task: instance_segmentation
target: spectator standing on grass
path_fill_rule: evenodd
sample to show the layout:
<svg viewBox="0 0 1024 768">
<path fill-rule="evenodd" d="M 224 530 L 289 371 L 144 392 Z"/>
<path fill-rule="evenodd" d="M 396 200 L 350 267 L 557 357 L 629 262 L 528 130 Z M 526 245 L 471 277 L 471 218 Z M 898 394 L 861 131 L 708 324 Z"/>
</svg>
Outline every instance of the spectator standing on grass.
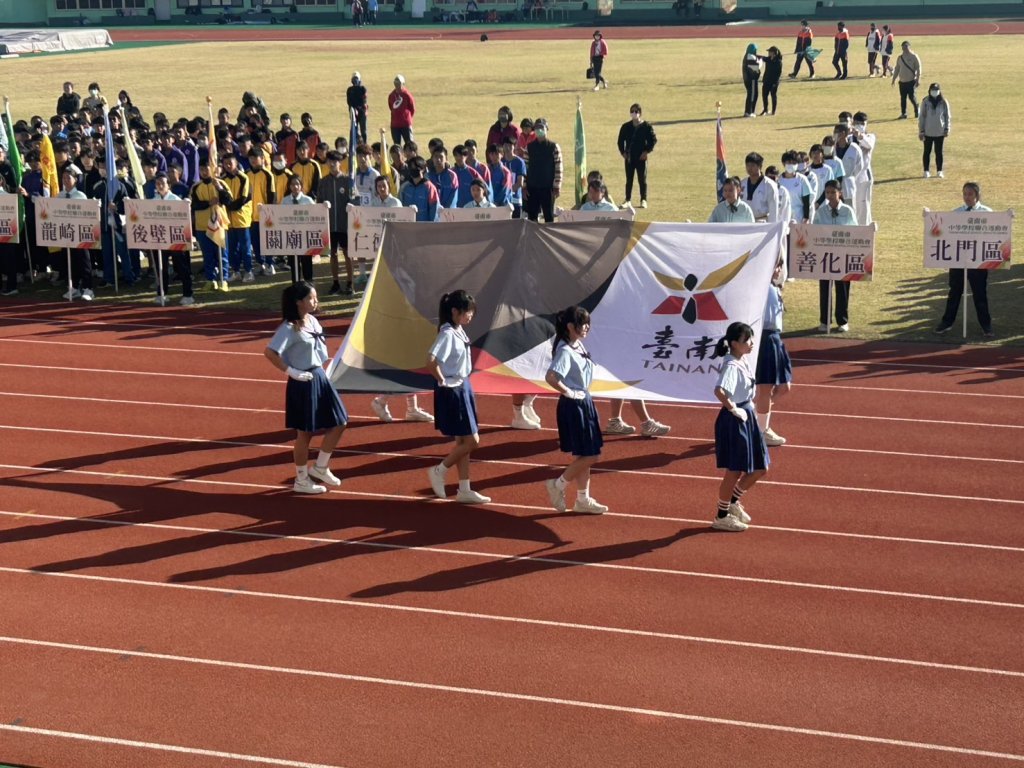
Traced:
<svg viewBox="0 0 1024 768">
<path fill-rule="evenodd" d="M 657 142 L 657 137 L 651 124 L 643 120 L 641 104 L 635 103 L 630 106 L 630 120 L 624 123 L 620 128 L 617 141 L 617 147 L 625 162 L 625 204 L 630 204 L 633 185 L 634 175 L 637 176 L 641 200 L 640 207 L 647 208 L 647 161 Z"/>
<path fill-rule="evenodd" d="M 514 118 L 513 113 L 510 107 L 503 105 L 498 110 L 496 122 L 489 128 L 487 138 L 487 146 L 493 145 L 501 147 L 506 138 L 513 138 L 513 145 L 519 137 L 521 132 L 519 127 L 513 122 Z"/>
<path fill-rule="evenodd" d="M 875 23 L 871 23 L 869 31 L 866 36 L 865 43 L 867 50 L 867 59 L 869 70 L 869 78 L 873 78 L 880 73 L 880 69 L 877 65 L 877 58 L 882 49 L 883 40 L 881 32 L 877 28 Z"/>
<path fill-rule="evenodd" d="M 806 60 L 809 72 L 808 79 L 812 79 L 815 77 L 813 59 L 807 54 L 813 42 L 813 33 L 807 20 L 802 20 L 800 29 L 797 34 L 795 49 L 796 60 L 793 71 L 789 75 L 790 78 L 796 78 L 800 70 L 802 62 Z"/>
<path fill-rule="evenodd" d="M 944 179 L 943 164 L 943 152 L 944 140 L 949 134 L 951 126 L 951 113 L 949 103 L 942 94 L 940 83 L 931 83 L 928 95 L 921 103 L 919 121 L 919 139 L 924 142 L 923 157 L 923 178 L 930 178 L 930 163 L 932 150 L 934 146 L 937 176 Z"/>
<path fill-rule="evenodd" d="M 762 86 L 762 115 L 768 114 L 768 103 L 770 96 L 772 106 L 770 114 L 774 117 L 777 107 L 777 95 L 782 73 L 783 64 L 780 50 L 774 46 L 768 48 L 768 57 L 763 59 L 764 63 L 764 70 Z"/>
<path fill-rule="evenodd" d="M 913 104 L 915 118 L 919 117 L 919 105 L 915 93 L 920 82 L 921 70 L 921 62 L 919 57 L 913 52 L 909 41 L 904 41 L 901 45 L 901 53 L 894 68 L 891 83 L 895 84 L 899 80 L 899 88 L 901 108 L 901 113 L 898 119 L 907 119 L 907 99 Z"/>
<path fill-rule="evenodd" d="M 848 73 L 848 60 L 850 37 L 849 33 L 844 22 L 838 22 L 837 27 L 837 31 L 834 37 L 834 54 L 832 63 L 836 71 L 836 74 L 833 79 L 847 79 Z"/>
<path fill-rule="evenodd" d="M 745 98 L 744 117 L 751 118 L 755 117 L 761 66 L 760 59 L 757 54 L 757 45 L 751 42 L 747 47 L 742 61 L 742 75 L 745 92 Z"/>
<path fill-rule="evenodd" d="M 398 73 L 393 80 L 394 87 L 388 97 L 388 101 L 391 117 L 391 134 L 393 143 L 402 144 L 414 141 L 413 124 L 415 113 L 415 102 L 411 93 L 405 86 L 405 77 Z"/>
<path fill-rule="evenodd" d="M 343 294 L 347 296 L 353 295 L 353 264 L 347 250 L 348 224 L 348 204 L 353 201 L 353 196 L 350 176 L 342 172 L 342 155 L 333 149 L 327 156 L 329 172 L 320 181 L 316 199 L 329 204 L 328 217 L 330 228 L 331 249 L 330 254 L 330 266 L 332 277 L 332 284 L 328 294 L 333 295 Z M 339 252 L 344 260 L 347 280 L 344 289 L 340 283 Z M 381 178 L 378 174 L 374 180 Z M 369 199 L 363 204 L 369 204 Z"/>
<path fill-rule="evenodd" d="M 593 40 L 590 47 L 590 58 L 595 84 L 593 90 L 596 91 L 602 86 L 607 90 L 608 84 L 602 73 L 603 64 L 605 59 L 608 55 L 608 48 L 607 44 L 604 40 L 601 32 L 598 30 L 593 33 Z"/>
<path fill-rule="evenodd" d="M 987 285 L 989 270 L 981 269 L 966 269 L 977 318 L 985 337 L 990 338 L 994 336 L 987 296 Z M 938 334 L 944 334 L 952 328 L 958 313 L 964 290 L 964 269 L 950 269 L 948 273 L 949 291 L 944 313 L 938 327 L 934 330 Z M 980 184 L 968 181 L 962 188 L 963 205 L 954 210 L 958 212 L 970 212 L 974 211 L 991 212 L 991 208 L 981 203 Z"/>
<path fill-rule="evenodd" d="M 883 25 L 883 33 L 882 42 L 880 50 L 882 57 L 882 68 L 881 77 L 885 77 L 893 72 L 889 63 L 894 50 L 894 36 L 889 25 Z"/>
<path fill-rule="evenodd" d="M 541 117 L 534 121 L 535 140 L 527 145 L 528 156 L 524 204 L 528 219 L 536 222 L 542 212 L 546 223 L 552 223 L 554 202 L 560 194 L 563 172 L 562 156 L 560 147 L 548 137 L 548 124 L 546 119 Z"/>
<path fill-rule="evenodd" d="M 366 86 L 361 82 L 361 74 L 357 71 L 352 73 L 351 83 L 346 92 L 346 102 L 349 109 L 354 111 L 358 128 L 359 142 L 368 142 L 367 125 L 368 99 Z"/>
</svg>

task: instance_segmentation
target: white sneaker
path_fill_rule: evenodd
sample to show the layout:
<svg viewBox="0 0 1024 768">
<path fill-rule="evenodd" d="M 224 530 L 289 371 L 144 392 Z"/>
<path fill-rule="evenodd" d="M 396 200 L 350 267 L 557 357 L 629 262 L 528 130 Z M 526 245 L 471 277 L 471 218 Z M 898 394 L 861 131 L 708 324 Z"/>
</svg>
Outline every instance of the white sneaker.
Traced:
<svg viewBox="0 0 1024 768">
<path fill-rule="evenodd" d="M 596 84 L 592 90 L 596 92 L 597 91 L 598 91 L 600 87 L 599 83 L 597 86 Z"/>
<path fill-rule="evenodd" d="M 602 514 L 608 511 L 608 506 L 601 504 L 591 497 L 588 497 L 584 500 L 577 499 L 575 503 L 572 511 L 576 513 L 589 514 Z"/>
<path fill-rule="evenodd" d="M 95 298 L 94 293 L 91 289 L 83 289 L 81 293 L 81 298 L 86 301 L 91 301 Z"/>
<path fill-rule="evenodd" d="M 549 479 L 545 481 L 545 485 L 549 498 L 551 504 L 556 511 L 562 513 L 566 511 L 566 503 L 564 490 L 559 488 L 555 479 Z"/>
<path fill-rule="evenodd" d="M 634 426 L 627 424 L 620 418 L 610 418 L 603 430 L 605 434 L 626 435 L 632 434 L 636 431 Z"/>
<path fill-rule="evenodd" d="M 924 171 L 923 176 L 923 178 L 927 179 L 931 177 L 931 173 L 928 171 Z"/>
<path fill-rule="evenodd" d="M 725 517 L 716 517 L 713 521 L 711 527 L 715 530 L 739 532 L 747 530 L 748 525 L 738 518 L 728 513 Z"/>
<path fill-rule="evenodd" d="M 531 404 L 524 404 L 523 409 L 523 414 L 527 419 L 536 423 L 540 428 L 541 424 L 541 420 Z"/>
<path fill-rule="evenodd" d="M 672 428 L 653 419 L 649 419 L 641 424 L 641 435 L 648 437 L 654 437 L 666 435 L 671 431 Z"/>
<path fill-rule="evenodd" d="M 183 296 L 179 303 L 182 306 L 190 306 L 195 304 L 195 299 L 191 296 Z"/>
<path fill-rule="evenodd" d="M 785 438 L 774 432 L 771 428 L 767 428 L 763 433 L 766 445 L 774 447 L 783 445 L 787 442 Z"/>
<path fill-rule="evenodd" d="M 329 486 L 336 487 L 341 485 L 342 481 L 333 474 L 328 467 L 322 468 L 314 464 L 308 471 L 310 477 L 320 481 Z"/>
<path fill-rule="evenodd" d="M 276 270 L 274 265 L 275 264 L 271 263 L 264 266 L 264 270 L 263 271 L 264 275 L 270 276 L 274 276 L 276 274 Z"/>
<path fill-rule="evenodd" d="M 165 306 L 167 303 L 167 296 L 159 296 L 154 297 L 154 303 L 160 306 Z"/>
<path fill-rule="evenodd" d="M 428 412 L 417 406 L 408 408 L 405 413 L 404 420 L 412 422 L 421 422 L 432 423 L 434 420 L 434 416 Z"/>
<path fill-rule="evenodd" d="M 945 178 L 944 173 L 943 171 L 938 171 L 937 173 L 937 177 L 941 179 L 941 178 Z"/>
<path fill-rule="evenodd" d="M 746 525 L 751 522 L 751 516 L 748 514 L 740 501 L 737 501 L 730 504 L 729 509 L 729 515 L 739 520 Z"/>
<path fill-rule="evenodd" d="M 325 486 L 316 484 L 311 479 L 299 479 L 297 478 L 293 485 L 293 492 L 307 494 L 319 494 L 326 493 L 327 489 Z"/>
<path fill-rule="evenodd" d="M 525 430 L 536 430 L 541 428 L 540 422 L 530 421 L 522 411 L 517 411 L 515 414 L 510 426 L 514 429 Z"/>
<path fill-rule="evenodd" d="M 645 210 L 648 206 L 646 199 L 642 199 L 640 204 L 640 208 Z"/>
<path fill-rule="evenodd" d="M 824 324 L 820 324 L 817 328 L 817 331 L 823 333 L 827 332 L 829 330 L 828 325 L 823 323 Z"/>
<path fill-rule="evenodd" d="M 483 495 L 471 489 L 469 490 L 464 490 L 460 489 L 457 493 L 455 499 L 457 502 L 469 504 L 486 504 L 491 502 L 491 498 Z"/>
<path fill-rule="evenodd" d="M 389 409 L 388 403 L 380 397 L 376 397 L 371 402 L 371 408 L 381 421 L 388 423 L 394 422 Z"/>
<path fill-rule="evenodd" d="M 441 465 L 435 465 L 427 470 L 430 485 L 435 495 L 439 498 L 443 499 L 447 498 L 444 485 L 445 475 L 438 471 Z"/>
<path fill-rule="evenodd" d="M 65 293 L 64 293 L 62 297 L 67 300 L 73 300 L 79 298 L 81 298 L 82 294 L 78 289 L 72 289 Z"/>
<path fill-rule="evenodd" d="M 845 323 L 838 326 L 837 330 L 842 333 L 846 333 L 850 331 L 849 324 Z"/>
<path fill-rule="evenodd" d="M 226 282 L 236 282 L 242 279 L 242 272 L 229 271 Z"/>
<path fill-rule="evenodd" d="M 242 283 L 251 283 L 255 282 L 255 276 L 252 270 L 248 270 L 242 278 Z"/>
</svg>

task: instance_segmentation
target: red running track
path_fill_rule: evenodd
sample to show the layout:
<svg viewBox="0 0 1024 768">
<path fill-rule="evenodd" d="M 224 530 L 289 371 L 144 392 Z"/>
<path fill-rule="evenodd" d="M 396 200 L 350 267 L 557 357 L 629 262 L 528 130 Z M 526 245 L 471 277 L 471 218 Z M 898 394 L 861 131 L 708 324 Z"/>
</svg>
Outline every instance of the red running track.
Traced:
<svg viewBox="0 0 1024 768">
<path fill-rule="evenodd" d="M 717 479 L 710 440 L 712 408 L 654 405 L 655 414 L 674 428 L 666 439 L 611 438 L 592 489 L 613 511 L 600 518 L 558 514 L 548 508 L 541 483 L 563 464 L 552 433 L 507 431 L 508 399 L 480 397 L 483 446 L 474 463 L 474 483 L 496 503 L 474 508 L 431 500 L 422 471 L 447 449 L 429 425 L 381 424 L 368 416 L 368 396 L 345 398 L 354 420 L 332 465 L 346 479 L 341 491 L 304 499 L 290 494 L 289 436 L 282 428 L 283 382 L 261 357 L 273 320 L 225 313 L 6 303 L 0 315 L 0 633 L 0 761 L 40 766 L 646 766 L 998 766 L 1024 761 L 1024 652 L 1024 485 L 1021 481 L 1024 367 L 1010 350 L 790 339 L 798 382 L 774 418 L 791 443 L 773 451 L 773 470 L 746 500 L 756 524 L 742 536 L 708 529 Z M 542 398 L 538 410 L 550 425 L 554 401 Z M 345 323 L 324 323 L 336 340 Z"/>
</svg>

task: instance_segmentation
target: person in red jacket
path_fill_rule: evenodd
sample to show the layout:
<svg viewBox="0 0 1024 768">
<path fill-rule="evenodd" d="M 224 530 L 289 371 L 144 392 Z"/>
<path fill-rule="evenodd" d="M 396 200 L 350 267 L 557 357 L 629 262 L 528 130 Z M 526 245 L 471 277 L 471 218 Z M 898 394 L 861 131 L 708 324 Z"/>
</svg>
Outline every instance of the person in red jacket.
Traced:
<svg viewBox="0 0 1024 768">
<path fill-rule="evenodd" d="M 405 87 L 405 79 L 403 75 L 397 74 L 394 80 L 394 88 L 387 98 L 391 115 L 391 134 L 393 143 L 403 145 L 413 141 L 413 120 L 415 112 L 415 104 L 412 94 Z"/>
<path fill-rule="evenodd" d="M 596 91 L 603 85 L 607 90 L 608 84 L 602 74 L 603 63 L 608 54 L 608 47 L 600 31 L 593 32 L 593 41 L 590 48 L 590 57 L 595 83 L 593 90 Z"/>
<path fill-rule="evenodd" d="M 807 20 L 801 20 L 801 28 L 797 35 L 795 51 L 796 60 L 793 72 L 789 74 L 789 78 L 796 78 L 799 72 L 802 62 L 806 60 L 809 71 L 808 79 L 812 79 L 815 77 L 813 61 L 807 54 L 808 49 L 810 48 L 813 41 L 813 34 L 811 29 Z"/>
<path fill-rule="evenodd" d="M 850 35 L 844 22 L 838 22 L 837 27 L 837 31 L 834 37 L 834 54 L 832 63 L 836 71 L 836 74 L 833 79 L 847 79 L 848 75 L 848 54 L 850 42 Z"/>
</svg>

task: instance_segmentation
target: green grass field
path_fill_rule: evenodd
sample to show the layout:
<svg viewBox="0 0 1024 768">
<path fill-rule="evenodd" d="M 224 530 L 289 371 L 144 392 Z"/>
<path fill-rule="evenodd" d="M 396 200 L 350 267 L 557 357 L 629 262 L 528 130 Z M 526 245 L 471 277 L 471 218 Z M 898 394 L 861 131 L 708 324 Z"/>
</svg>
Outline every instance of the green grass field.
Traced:
<svg viewBox="0 0 1024 768">
<path fill-rule="evenodd" d="M 14 118 L 51 114 L 63 80 L 72 79 L 82 87 L 96 79 L 109 95 L 124 87 L 147 116 L 160 109 L 172 117 L 205 114 L 205 94 L 235 112 L 245 89 L 262 95 L 272 113 L 311 111 L 324 138 L 345 134 L 344 95 L 352 70 L 359 70 L 370 91 L 371 127 L 387 125 L 386 95 L 395 72 L 403 73 L 417 101 L 416 136 L 422 146 L 433 135 L 452 145 L 472 136 L 482 141 L 500 105 L 509 104 L 517 118 L 546 116 L 566 158 L 568 179 L 572 178 L 573 123 L 577 95 L 583 96 L 589 168 L 602 170 L 614 199 L 623 198 L 623 170 L 614 143 L 631 103 L 638 100 L 660 137 L 650 170 L 650 208 L 639 213 L 642 220 L 705 221 L 714 203 L 714 122 L 716 101 L 722 101 L 730 172 L 742 175 L 744 154 L 757 150 L 775 165 L 786 148 L 806 149 L 830 132 L 839 110 L 866 111 L 878 140 L 875 158 L 874 214 L 879 226 L 875 280 L 854 286 L 851 304 L 851 337 L 930 341 L 945 297 L 946 274 L 922 268 L 922 207 L 948 210 L 960 204 L 962 181 L 981 182 L 984 201 L 995 209 L 1020 208 L 1024 195 L 1009 165 L 1016 161 L 1019 100 L 1011 77 L 1020 40 L 1014 37 L 921 37 L 913 44 L 923 63 L 922 95 L 931 81 L 940 81 L 952 108 L 953 130 L 946 144 L 946 180 L 921 179 L 921 149 L 914 120 L 898 121 L 898 93 L 887 80 L 867 79 L 865 56 L 855 45 L 850 80 L 834 83 L 828 61 L 819 63 L 819 80 L 782 81 L 777 117 L 742 119 L 743 90 L 738 78 L 745 42 L 722 40 L 617 41 L 610 32 L 611 55 L 604 68 L 611 89 L 592 94 L 584 77 L 589 34 L 581 29 L 579 42 L 342 42 L 187 44 L 13 60 L 4 62 Z M 1024 343 L 1024 280 L 1020 266 L 991 275 L 989 294 L 998 343 Z M 797 281 L 786 288 L 787 331 L 809 330 L 817 326 L 817 285 Z M 277 282 L 208 295 L 204 301 L 249 309 L 276 307 L 280 278 Z M 763 49 L 774 43 L 788 53 L 791 39 L 759 39 L 753 27 L 749 38 Z M 971 307 L 968 341 L 982 341 Z M 327 311 L 352 309 L 354 302 L 330 302 Z"/>
</svg>

